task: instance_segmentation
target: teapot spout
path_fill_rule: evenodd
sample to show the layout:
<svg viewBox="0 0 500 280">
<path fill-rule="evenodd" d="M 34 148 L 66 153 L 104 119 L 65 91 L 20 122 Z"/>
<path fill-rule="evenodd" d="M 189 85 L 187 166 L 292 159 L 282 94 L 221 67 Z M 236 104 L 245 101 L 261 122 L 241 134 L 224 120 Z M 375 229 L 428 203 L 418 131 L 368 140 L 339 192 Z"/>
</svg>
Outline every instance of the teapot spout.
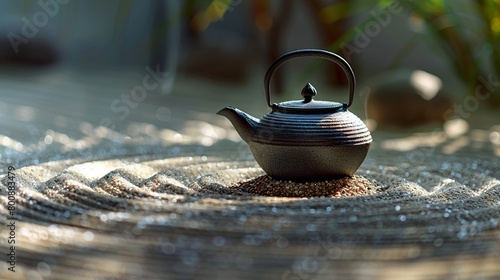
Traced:
<svg viewBox="0 0 500 280">
<path fill-rule="evenodd" d="M 257 126 L 259 123 L 259 119 L 256 118 L 236 108 L 232 107 L 226 107 L 221 110 L 216 114 L 224 116 L 231 122 L 238 133 L 243 140 L 248 143 L 256 132 Z"/>
</svg>

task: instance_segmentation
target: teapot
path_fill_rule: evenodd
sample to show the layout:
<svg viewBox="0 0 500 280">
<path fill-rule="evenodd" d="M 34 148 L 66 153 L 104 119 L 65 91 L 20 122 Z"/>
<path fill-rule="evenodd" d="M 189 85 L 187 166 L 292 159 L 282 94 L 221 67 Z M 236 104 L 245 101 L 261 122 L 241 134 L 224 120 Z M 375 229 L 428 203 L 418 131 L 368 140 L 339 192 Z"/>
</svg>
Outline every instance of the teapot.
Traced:
<svg viewBox="0 0 500 280">
<path fill-rule="evenodd" d="M 355 76 L 350 66 L 341 56 L 328 51 L 316 49 L 305 49 L 288 52 L 276 59 L 267 70 L 264 82 L 267 105 L 271 108 L 271 112 L 258 119 L 234 107 L 227 107 L 216 113 L 228 118 L 240 136 L 249 146 L 256 161 L 265 172 L 274 179 L 297 181 L 317 181 L 333 179 L 348 176 L 352 176 L 364 160 L 368 152 L 372 139 L 370 132 L 364 123 L 355 115 L 347 110 L 352 104 L 356 83 Z M 270 89 L 270 82 L 274 72 L 285 62 L 298 57 L 315 57 L 329 60 L 339 65 L 347 76 L 349 87 L 349 103 L 343 103 L 313 100 L 317 93 L 316 89 L 309 83 L 302 89 L 301 93 L 303 100 L 288 101 L 277 104 L 271 102 Z"/>
</svg>

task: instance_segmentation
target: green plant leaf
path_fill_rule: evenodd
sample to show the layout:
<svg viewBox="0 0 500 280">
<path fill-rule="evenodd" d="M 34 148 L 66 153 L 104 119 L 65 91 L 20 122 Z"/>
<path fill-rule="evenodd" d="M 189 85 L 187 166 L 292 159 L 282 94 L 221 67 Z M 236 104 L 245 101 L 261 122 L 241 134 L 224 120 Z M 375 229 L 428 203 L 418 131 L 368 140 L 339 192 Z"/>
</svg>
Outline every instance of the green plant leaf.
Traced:
<svg viewBox="0 0 500 280">
<path fill-rule="evenodd" d="M 375 9 L 373 3 L 367 1 L 354 5 L 348 1 L 340 1 L 322 8 L 320 16 L 323 23 L 329 24 L 334 23 L 340 20 L 352 17 L 363 14 L 368 14 L 369 11 Z"/>
</svg>

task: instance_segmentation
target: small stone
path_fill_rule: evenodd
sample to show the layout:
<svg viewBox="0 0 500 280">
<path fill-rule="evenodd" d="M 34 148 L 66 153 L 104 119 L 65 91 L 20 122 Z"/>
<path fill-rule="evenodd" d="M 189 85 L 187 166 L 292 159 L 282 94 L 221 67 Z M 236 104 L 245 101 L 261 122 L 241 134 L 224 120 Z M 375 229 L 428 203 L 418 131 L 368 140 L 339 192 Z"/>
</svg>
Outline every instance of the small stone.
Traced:
<svg viewBox="0 0 500 280">
<path fill-rule="evenodd" d="M 378 79 L 374 81 L 369 92 L 367 102 L 367 114 L 373 127 L 371 128 L 391 126 L 406 128 L 429 123 L 439 123 L 443 124 L 451 114 L 446 114 L 447 111 L 451 110 L 454 103 L 450 95 L 442 86 L 441 80 L 437 77 L 429 73 L 419 70 L 413 70 L 403 69 L 382 74 Z"/>
</svg>

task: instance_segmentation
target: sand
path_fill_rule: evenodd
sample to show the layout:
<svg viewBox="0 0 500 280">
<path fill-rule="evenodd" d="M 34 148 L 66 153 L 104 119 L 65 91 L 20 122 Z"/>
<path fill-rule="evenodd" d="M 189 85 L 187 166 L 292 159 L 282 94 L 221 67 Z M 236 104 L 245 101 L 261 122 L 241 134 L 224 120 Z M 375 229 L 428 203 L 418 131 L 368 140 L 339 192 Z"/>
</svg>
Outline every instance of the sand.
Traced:
<svg viewBox="0 0 500 280">
<path fill-rule="evenodd" d="M 394 158 L 411 158 L 412 154 L 375 148 L 354 177 L 310 184 L 276 181 L 265 175 L 253 160 L 243 159 L 241 145 L 222 141 L 202 155 L 196 155 L 196 145 L 185 151 L 185 156 L 171 156 L 153 153 L 136 157 L 122 156 L 118 159 L 106 159 L 53 161 L 16 169 L 19 192 L 16 200 L 18 224 L 17 238 L 20 245 L 17 250 L 19 271 L 14 278 L 22 279 L 31 275 L 67 278 L 160 278 L 165 276 L 183 278 L 218 278 L 235 277 L 252 279 L 256 273 L 263 273 L 269 278 L 308 279 L 325 277 L 390 279 L 412 274 L 416 278 L 436 277 L 440 278 L 456 276 L 460 279 L 498 276 L 500 255 L 500 171 L 498 158 L 479 153 L 450 155 L 435 152 L 429 160 L 412 166 L 411 161 L 394 163 Z M 2 205 L 6 205 L 6 197 L 2 195 Z M 8 214 L 3 206 L 2 214 Z"/>
<path fill-rule="evenodd" d="M 275 180 L 267 174 L 250 180 L 238 183 L 230 187 L 234 190 L 239 190 L 246 193 L 264 196 L 279 197 L 302 197 L 306 198 L 317 197 L 342 198 L 375 194 L 377 189 L 376 183 L 368 180 L 361 176 L 355 175 L 351 177 L 347 177 L 325 181 L 315 182 L 299 182 Z"/>
<path fill-rule="evenodd" d="M 67 126 L 54 127 L 48 111 L 35 111 L 32 128 L 15 116 L 16 106 L 5 107 L 4 119 L 20 129 L 10 129 L 2 134 L 2 174 L 6 173 L 7 166 L 14 166 L 18 192 L 16 196 L 16 273 L 9 273 L 6 261 L 0 262 L 0 279 L 347 279 L 498 279 L 500 272 L 500 181 L 499 143 L 495 128 L 473 130 L 452 137 L 443 133 L 373 133 L 375 141 L 367 158 L 353 178 L 310 184 L 276 181 L 266 176 L 253 159 L 248 148 L 223 119 L 207 113 L 186 113 L 190 96 L 177 102 L 183 117 L 165 127 L 160 121 L 131 122 L 125 131 L 100 128 L 95 120 L 77 122 L 69 117 Z M 5 189 L 9 179 L 3 176 L 0 200 L 2 236 L 6 236 L 7 215 Z M 141 105 L 146 115 L 158 99 L 152 95 L 150 101 Z M 45 135 L 39 142 L 27 136 L 36 128 Z M 112 100 L 102 100 L 94 106 L 108 106 Z M 3 240 L 0 246 L 2 253 L 9 249 Z M 181 115 L 172 107 L 172 118 Z"/>
</svg>

